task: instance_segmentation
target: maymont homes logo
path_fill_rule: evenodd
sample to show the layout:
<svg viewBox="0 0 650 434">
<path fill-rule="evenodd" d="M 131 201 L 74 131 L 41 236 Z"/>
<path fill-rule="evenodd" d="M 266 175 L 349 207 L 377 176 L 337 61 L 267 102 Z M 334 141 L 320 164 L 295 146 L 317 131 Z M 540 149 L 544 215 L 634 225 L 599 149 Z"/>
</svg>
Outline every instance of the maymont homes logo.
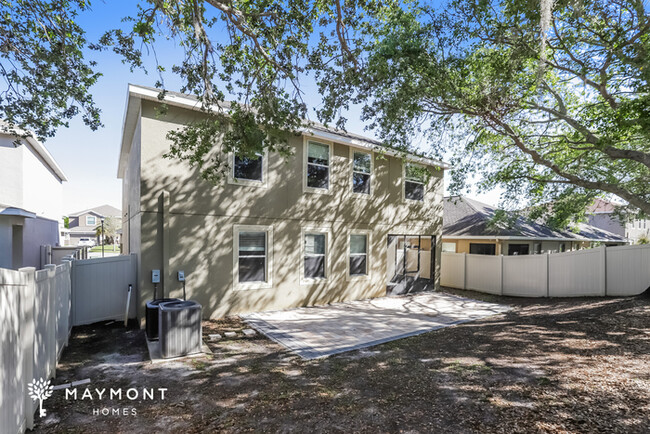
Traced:
<svg viewBox="0 0 650 434">
<path fill-rule="evenodd" d="M 50 397 L 53 392 L 53 387 L 50 383 L 50 380 L 45 381 L 42 377 L 38 381 L 35 379 L 30 383 L 28 383 L 28 392 L 30 397 L 35 401 L 39 401 L 39 417 L 44 418 L 46 415 L 46 411 L 43 407 L 43 401 Z"/>
<path fill-rule="evenodd" d="M 78 386 L 91 383 L 89 379 L 74 382 L 60 385 L 52 386 L 50 380 L 34 379 L 28 386 L 29 396 L 35 401 L 39 401 L 39 417 L 44 418 L 47 413 L 43 406 L 43 402 L 51 396 L 55 390 L 65 390 L 65 400 L 70 401 L 90 401 L 99 403 L 92 408 L 92 415 L 97 416 L 137 416 L 137 409 L 133 405 L 136 401 L 155 400 L 164 401 L 167 388 L 138 388 L 132 387 L 127 389 L 117 388 L 96 388 L 86 387 L 79 389 Z M 104 404 L 104 400 L 121 403 L 117 406 Z M 126 401 L 130 405 L 123 405 Z"/>
</svg>

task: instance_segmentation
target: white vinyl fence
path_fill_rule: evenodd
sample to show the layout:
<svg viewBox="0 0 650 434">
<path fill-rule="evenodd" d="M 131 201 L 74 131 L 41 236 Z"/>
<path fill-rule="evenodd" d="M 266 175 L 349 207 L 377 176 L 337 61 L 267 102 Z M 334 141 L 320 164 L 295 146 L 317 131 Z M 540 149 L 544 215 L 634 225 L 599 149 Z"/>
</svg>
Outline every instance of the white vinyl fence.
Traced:
<svg viewBox="0 0 650 434">
<path fill-rule="evenodd" d="M 129 318 L 135 317 L 136 311 L 135 293 L 137 272 L 137 255 L 132 254 L 103 258 L 97 258 L 74 261 L 72 271 L 72 285 L 74 289 L 72 300 L 73 324 L 78 325 L 89 324 L 100 321 L 109 320 L 123 320 L 124 316 L 129 284 L 133 287 L 130 305 Z"/>
<path fill-rule="evenodd" d="M 514 256 L 493 256 L 443 252 L 441 260 L 441 285 L 454 288 L 465 289 L 500 295 L 528 297 L 624 296 L 631 296 L 640 294 L 650 287 L 650 244 L 630 246 L 604 247 L 563 253 Z"/>
<path fill-rule="evenodd" d="M 0 269 L 0 433 L 19 433 L 34 427 L 34 413 L 38 407 L 28 395 L 27 385 L 34 380 L 54 378 L 56 371 L 56 364 L 68 342 L 72 326 L 111 319 L 120 321 L 124 317 L 129 284 L 133 287 L 129 317 L 135 317 L 136 271 L 136 255 L 107 258 L 72 261 L 70 257 L 61 266 L 46 265 L 44 270 L 37 271 L 32 267 L 15 270 Z"/>
<path fill-rule="evenodd" d="M 22 432 L 33 427 L 34 413 L 38 407 L 27 394 L 27 384 L 35 379 L 48 379 L 54 377 L 58 358 L 67 344 L 71 326 L 70 317 L 71 284 L 70 277 L 71 262 L 67 261 L 58 266 L 49 265 L 43 270 L 37 271 L 32 267 L 24 268 L 19 271 L 0 269 L 0 333 L 1 337 L 0 374 L 0 426 L 3 432 Z"/>
</svg>

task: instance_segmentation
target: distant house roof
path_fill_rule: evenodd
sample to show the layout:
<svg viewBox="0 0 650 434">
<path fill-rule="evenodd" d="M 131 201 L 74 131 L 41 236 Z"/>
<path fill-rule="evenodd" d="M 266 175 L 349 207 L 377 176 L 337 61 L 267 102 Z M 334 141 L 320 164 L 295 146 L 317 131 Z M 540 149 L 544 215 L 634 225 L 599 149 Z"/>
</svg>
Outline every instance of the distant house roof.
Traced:
<svg viewBox="0 0 650 434">
<path fill-rule="evenodd" d="M 593 204 L 587 208 L 587 213 L 610 213 L 614 212 L 617 205 L 611 202 L 598 198 L 596 198 Z"/>
<path fill-rule="evenodd" d="M 137 123 L 136 116 L 139 112 L 140 100 L 147 100 L 160 103 L 159 95 L 163 90 L 146 86 L 128 84 L 127 100 L 123 124 L 122 139 L 118 167 L 118 178 L 123 178 L 126 165 L 126 159 L 130 151 L 131 142 Z M 377 151 L 381 150 L 390 155 L 405 155 L 402 151 L 391 148 L 374 139 L 336 129 L 314 122 L 305 121 L 306 125 L 302 130 L 305 134 L 311 134 L 316 139 L 335 141 L 355 147 Z M 167 90 L 163 101 L 168 104 L 186 108 L 192 110 L 200 110 L 201 106 L 196 96 Z M 439 167 L 443 169 L 451 168 L 447 163 L 414 153 L 408 153 L 404 156 L 409 160 L 426 165 Z M 227 108 L 233 103 L 223 102 L 223 107 Z"/>
<path fill-rule="evenodd" d="M 569 241 L 625 242 L 624 238 L 610 232 L 582 223 L 578 224 L 578 233 L 567 231 L 560 231 L 554 230 L 544 225 L 519 216 L 511 227 L 497 226 L 490 224 L 498 209 L 491 206 L 463 196 L 452 196 L 444 198 L 443 221 L 443 238 L 490 238 L 513 239 L 533 239 Z"/>
<path fill-rule="evenodd" d="M 122 215 L 121 210 L 109 205 L 102 205 L 93 208 L 74 213 L 67 215 L 70 217 L 76 217 L 88 213 L 93 213 L 101 217 L 121 217 Z"/>
</svg>

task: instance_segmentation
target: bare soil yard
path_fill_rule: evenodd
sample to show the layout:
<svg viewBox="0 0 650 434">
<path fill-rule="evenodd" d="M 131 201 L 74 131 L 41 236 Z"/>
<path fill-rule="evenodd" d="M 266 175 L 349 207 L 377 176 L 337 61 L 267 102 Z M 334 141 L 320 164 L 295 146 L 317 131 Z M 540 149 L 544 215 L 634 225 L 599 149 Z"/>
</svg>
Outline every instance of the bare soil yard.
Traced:
<svg viewBox="0 0 650 434">
<path fill-rule="evenodd" d="M 265 337 L 227 339 L 209 344 L 214 356 L 159 364 L 148 362 L 143 332 L 132 327 L 127 331 L 118 324 L 77 327 L 58 367 L 55 384 L 89 378 L 93 388 L 167 388 L 163 401 L 158 393 L 153 399 L 105 399 L 80 399 L 85 386 L 78 387 L 78 400 L 65 400 L 65 392 L 57 391 L 43 404 L 49 413 L 43 421 L 36 416 L 37 432 L 239 432 L 243 431 L 346 432 L 646 432 L 650 431 L 650 296 L 625 299 L 562 299 L 540 300 L 501 298 L 445 289 L 450 293 L 512 305 L 512 312 L 325 359 L 304 361 Z M 204 335 L 240 330 L 246 327 L 238 318 L 204 322 Z M 122 415 L 102 415 L 105 409 L 121 411 Z"/>
</svg>

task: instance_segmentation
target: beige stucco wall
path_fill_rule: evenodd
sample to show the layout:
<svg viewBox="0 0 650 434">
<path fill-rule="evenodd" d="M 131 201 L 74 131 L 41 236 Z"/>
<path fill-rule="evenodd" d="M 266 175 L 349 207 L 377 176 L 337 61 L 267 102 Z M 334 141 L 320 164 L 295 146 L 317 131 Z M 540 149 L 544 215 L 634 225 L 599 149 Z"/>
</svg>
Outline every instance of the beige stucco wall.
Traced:
<svg viewBox="0 0 650 434">
<path fill-rule="evenodd" d="M 386 292 L 387 234 L 436 235 L 436 258 L 440 258 L 442 211 L 442 171 L 434 171 L 428 186 L 424 203 L 404 202 L 402 196 L 402 159 L 375 155 L 372 198 L 364 199 L 353 196 L 350 191 L 351 166 L 349 146 L 334 142 L 330 176 L 331 194 L 303 193 L 303 136 L 290 139 L 295 154 L 287 160 L 274 153 L 268 156 L 268 179 L 266 188 L 221 183 L 214 185 L 201 179 L 196 171 L 183 162 L 162 158 L 169 148 L 166 133 L 196 119 L 198 113 L 170 106 L 166 116 L 157 116 L 154 103 L 144 101 L 142 105 L 142 119 L 134 138 L 131 154 L 139 152 L 139 157 L 131 155 L 125 175 L 124 203 L 131 206 L 130 242 L 126 225 L 123 229 L 130 252 L 140 252 L 140 310 L 153 294 L 150 274 L 152 269 L 161 269 L 165 295 L 180 296 L 183 291 L 175 276 L 178 270 L 186 271 L 188 296 L 202 303 L 206 318 L 253 311 L 285 308 L 380 296 Z M 233 228 L 235 224 L 273 226 L 272 288 L 243 290 L 233 289 Z M 329 278 L 322 282 L 300 285 L 301 251 L 301 230 L 304 226 L 331 230 L 332 242 L 328 257 L 331 262 Z M 346 272 L 348 235 L 351 229 L 371 230 L 369 266 L 370 279 L 348 281 Z M 435 286 L 439 287 L 439 259 L 435 261 Z M 139 193 L 133 184 L 138 182 L 136 173 L 140 173 Z M 139 241 L 133 242 L 137 232 Z"/>
</svg>

